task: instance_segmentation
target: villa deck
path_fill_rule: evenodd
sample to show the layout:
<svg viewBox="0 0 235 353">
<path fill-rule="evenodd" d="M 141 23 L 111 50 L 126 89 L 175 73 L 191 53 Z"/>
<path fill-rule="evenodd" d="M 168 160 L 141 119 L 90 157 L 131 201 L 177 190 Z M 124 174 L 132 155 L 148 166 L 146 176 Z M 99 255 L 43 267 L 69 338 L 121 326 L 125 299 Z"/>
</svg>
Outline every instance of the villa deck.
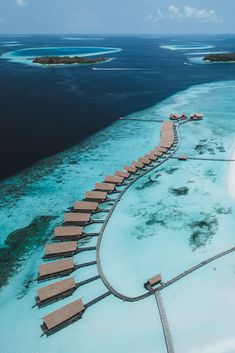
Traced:
<svg viewBox="0 0 235 353">
<path fill-rule="evenodd" d="M 91 218 L 92 214 L 90 213 L 83 213 L 69 212 L 64 214 L 64 219 L 65 223 L 75 223 L 81 226 L 84 226 L 90 223 L 91 222 Z"/>
<path fill-rule="evenodd" d="M 121 185 L 124 181 L 124 177 L 118 176 L 106 176 L 105 179 L 105 183 L 109 183 L 117 185 Z"/>
<path fill-rule="evenodd" d="M 150 154 L 147 154 L 143 157 L 146 158 L 152 161 L 156 161 L 158 158 L 159 157 L 154 155 L 154 154 L 148 153 Z"/>
<path fill-rule="evenodd" d="M 116 186 L 114 185 L 116 184 L 106 183 L 96 183 L 95 188 L 95 190 L 99 191 L 112 192 L 114 191 Z"/>
<path fill-rule="evenodd" d="M 44 317 L 43 318 L 43 322 L 42 326 L 41 326 L 44 333 L 48 335 L 53 333 L 66 326 L 81 318 L 85 310 L 85 307 L 82 301 L 82 298 L 71 303 L 66 305 L 59 309 Z"/>
<path fill-rule="evenodd" d="M 184 113 L 175 114 L 171 113 L 170 115 L 170 119 L 173 120 L 183 120 L 187 119 L 187 115 Z"/>
<path fill-rule="evenodd" d="M 151 151 L 151 152 L 154 156 L 158 157 L 162 157 L 163 156 L 163 152 L 162 152 L 158 149 L 157 148 Z"/>
<path fill-rule="evenodd" d="M 138 171 L 136 167 L 130 166 L 125 166 L 124 165 L 123 170 L 129 173 L 134 174 L 138 172 L 136 171 Z"/>
<path fill-rule="evenodd" d="M 69 242 L 64 242 L 47 244 L 45 247 L 45 253 L 44 258 L 48 258 L 65 257 L 70 257 L 74 255 L 78 252 L 78 246 L 76 241 L 71 241 Z"/>
<path fill-rule="evenodd" d="M 91 191 L 90 192 L 86 192 L 85 199 L 88 201 L 94 201 L 101 202 L 106 200 L 107 198 L 108 193 L 107 192 Z"/>
<path fill-rule="evenodd" d="M 64 260 L 60 260 L 40 265 L 39 267 L 38 278 L 39 281 L 47 279 L 55 278 L 61 276 L 65 276 L 69 274 L 74 271 L 75 266 L 73 260 L 71 259 L 62 259 Z"/>
<path fill-rule="evenodd" d="M 185 161 L 189 158 L 185 155 L 180 155 L 178 158 L 178 160 L 183 161 Z"/>
<path fill-rule="evenodd" d="M 146 166 L 145 165 L 139 161 L 134 161 L 130 164 L 136 168 L 141 169 L 142 169 Z"/>
<path fill-rule="evenodd" d="M 142 157 L 137 160 L 145 165 L 150 165 L 152 161 L 146 158 Z"/>
<path fill-rule="evenodd" d="M 83 227 L 75 226 L 63 226 L 59 227 L 56 227 L 54 230 L 54 235 L 53 239 L 62 241 L 65 240 L 77 240 L 81 237 L 83 236 Z"/>
<path fill-rule="evenodd" d="M 67 278 L 69 279 L 62 280 L 57 282 L 41 288 L 37 290 L 36 302 L 38 306 L 49 304 L 50 302 L 65 298 L 66 297 L 72 294 L 76 289 L 76 284 L 74 278 Z"/>
<path fill-rule="evenodd" d="M 116 171 L 115 174 L 115 176 L 123 177 L 124 179 L 128 179 L 130 177 L 130 173 L 129 173 L 125 171 Z"/>
<path fill-rule="evenodd" d="M 89 213 L 96 212 L 98 209 L 99 204 L 96 202 L 80 201 L 78 201 L 74 203 L 74 210 L 78 211 L 82 213 Z"/>
<path fill-rule="evenodd" d="M 161 274 L 157 274 L 157 275 L 147 280 L 147 281 L 144 285 L 145 288 L 149 290 L 151 290 L 153 286 L 160 285 L 162 284 L 162 279 Z"/>
<path fill-rule="evenodd" d="M 201 113 L 194 113 L 190 114 L 190 120 L 197 121 L 198 120 L 202 120 L 204 115 Z"/>
</svg>

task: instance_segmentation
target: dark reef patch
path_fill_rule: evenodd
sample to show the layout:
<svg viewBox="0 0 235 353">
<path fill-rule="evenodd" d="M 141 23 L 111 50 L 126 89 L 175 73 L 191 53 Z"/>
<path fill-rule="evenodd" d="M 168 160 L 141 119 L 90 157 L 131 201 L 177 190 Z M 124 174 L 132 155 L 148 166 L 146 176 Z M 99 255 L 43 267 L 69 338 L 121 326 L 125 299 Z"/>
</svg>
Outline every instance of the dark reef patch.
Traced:
<svg viewBox="0 0 235 353">
<path fill-rule="evenodd" d="M 225 152 L 225 149 L 222 143 L 217 143 L 214 138 L 209 138 L 211 139 L 204 139 L 199 141 L 199 144 L 196 145 L 194 149 L 201 155 L 207 152 L 210 155 L 215 155 L 217 151 L 218 152 L 223 153 Z"/>
<path fill-rule="evenodd" d="M 177 171 L 179 169 L 175 167 L 172 167 L 170 168 L 165 169 L 165 173 L 171 175 Z"/>
<path fill-rule="evenodd" d="M 139 240 L 153 236 L 154 236 L 154 231 L 149 227 L 142 225 L 140 226 L 136 226 L 134 232 L 132 232 L 132 236 L 138 239 Z"/>
<path fill-rule="evenodd" d="M 223 145 L 217 145 L 216 149 L 220 152 L 223 153 L 225 153 L 225 149 Z"/>
<path fill-rule="evenodd" d="M 140 240 L 147 237 L 152 236 L 156 236 L 162 227 L 166 229 L 174 230 L 182 228 L 182 217 L 184 216 L 184 212 L 181 211 L 178 206 L 173 206 L 169 208 L 169 205 L 162 201 L 161 201 L 157 203 L 157 205 L 153 204 L 148 206 L 153 212 L 149 212 L 144 208 L 137 210 L 131 212 L 131 215 L 136 218 L 136 225 L 132 234 L 135 237 Z M 169 218 L 169 214 L 171 215 Z"/>
<path fill-rule="evenodd" d="M 200 220 L 194 221 L 189 224 L 188 225 L 192 232 L 189 241 L 191 247 L 195 250 L 199 248 L 204 247 L 212 238 L 215 235 L 218 228 L 218 222 L 217 218 L 213 215 L 206 214 L 202 214 Z"/>
<path fill-rule="evenodd" d="M 205 170 L 205 175 L 206 177 L 211 179 L 213 181 L 211 182 L 216 182 L 216 172 L 211 168 L 207 168 L 209 169 Z"/>
<path fill-rule="evenodd" d="M 143 190 L 147 188 L 149 188 L 155 185 L 157 184 L 155 183 L 160 183 L 160 182 L 156 180 L 156 181 L 149 180 L 143 183 L 143 184 L 136 187 L 135 189 L 139 191 L 139 190 Z"/>
<path fill-rule="evenodd" d="M 163 217 L 157 213 L 150 213 L 152 214 L 148 214 L 148 218 L 146 222 L 144 223 L 148 226 L 151 226 L 157 224 L 161 225 L 162 226 L 166 226 L 166 222 L 165 217 Z"/>
<path fill-rule="evenodd" d="M 188 194 L 189 190 L 189 188 L 187 187 L 181 187 L 179 188 L 171 188 L 170 187 L 169 192 L 172 194 L 176 196 L 183 196 Z"/>
<path fill-rule="evenodd" d="M 34 273 L 31 273 L 24 281 L 21 291 L 18 293 L 17 294 L 17 299 L 20 299 L 24 297 L 28 292 L 30 288 L 33 283 L 35 278 Z"/>
<path fill-rule="evenodd" d="M 56 218 L 53 216 L 39 216 L 34 218 L 32 222 L 27 226 L 21 229 L 19 229 L 9 234 L 5 242 L 5 246 L 0 249 L 0 288 L 7 283 L 8 279 L 13 275 L 15 270 L 22 266 L 22 264 L 27 257 L 36 249 L 42 246 L 46 242 L 49 237 L 51 230 L 51 222 Z M 28 286 L 30 281 L 25 285 Z"/>
<path fill-rule="evenodd" d="M 232 214 L 232 207 L 227 207 L 219 206 L 215 208 L 217 209 L 216 210 L 217 214 L 222 214 L 220 215 L 224 214 L 225 215 Z"/>
</svg>

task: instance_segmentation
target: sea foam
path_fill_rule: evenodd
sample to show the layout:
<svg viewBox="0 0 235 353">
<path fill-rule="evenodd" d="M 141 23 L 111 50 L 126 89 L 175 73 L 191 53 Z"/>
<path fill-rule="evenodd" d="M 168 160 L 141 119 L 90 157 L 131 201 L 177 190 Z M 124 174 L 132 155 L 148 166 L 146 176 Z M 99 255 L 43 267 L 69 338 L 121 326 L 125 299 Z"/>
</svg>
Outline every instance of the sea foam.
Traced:
<svg viewBox="0 0 235 353">
<path fill-rule="evenodd" d="M 199 45 L 195 44 L 189 45 L 191 44 L 186 45 L 182 45 L 178 44 L 180 45 L 161 45 L 160 48 L 165 49 L 176 51 L 177 50 L 200 50 L 213 48 L 216 46 L 212 45 Z"/>
</svg>

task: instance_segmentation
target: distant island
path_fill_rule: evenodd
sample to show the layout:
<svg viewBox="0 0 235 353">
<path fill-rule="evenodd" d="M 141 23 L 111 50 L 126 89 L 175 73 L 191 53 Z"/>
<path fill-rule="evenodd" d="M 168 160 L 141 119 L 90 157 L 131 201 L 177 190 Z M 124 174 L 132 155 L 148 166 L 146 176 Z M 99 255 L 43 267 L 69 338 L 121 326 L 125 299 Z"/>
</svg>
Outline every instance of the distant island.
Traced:
<svg viewBox="0 0 235 353">
<path fill-rule="evenodd" d="M 210 54 L 206 55 L 203 59 L 204 61 L 217 62 L 235 62 L 235 53 L 219 53 L 215 54 Z"/>
<path fill-rule="evenodd" d="M 32 60 L 33 64 L 34 63 L 45 65 L 49 65 L 68 64 L 94 64 L 104 62 L 108 60 L 108 58 L 101 56 L 102 57 L 91 58 L 75 56 L 76 57 L 63 56 L 65 57 L 57 56 L 47 56 L 43 57 L 37 57 Z"/>
</svg>

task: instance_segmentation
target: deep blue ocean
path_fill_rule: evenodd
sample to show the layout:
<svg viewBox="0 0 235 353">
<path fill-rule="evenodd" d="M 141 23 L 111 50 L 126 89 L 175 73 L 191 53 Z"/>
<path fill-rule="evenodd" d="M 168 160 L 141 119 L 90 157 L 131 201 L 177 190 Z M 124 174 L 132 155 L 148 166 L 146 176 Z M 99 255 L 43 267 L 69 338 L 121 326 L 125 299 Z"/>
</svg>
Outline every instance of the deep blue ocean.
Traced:
<svg viewBox="0 0 235 353">
<path fill-rule="evenodd" d="M 235 76 L 235 66 L 226 64 L 214 65 L 206 65 L 190 64 L 183 50 L 167 50 L 159 46 L 172 45 L 204 46 L 215 46 L 210 51 L 233 51 L 235 42 L 235 36 L 137 36 L 101 36 L 97 38 L 93 36 L 43 36 L 0 36 L 0 55 L 12 51 L 25 48 L 85 46 L 83 47 L 108 47 L 121 48 L 122 51 L 107 55 L 115 60 L 98 65 L 99 70 L 92 70 L 91 66 L 80 66 L 44 68 L 13 62 L 0 58 L 1 127 L 0 132 L 1 167 L 0 178 L 4 179 L 30 166 L 39 160 L 72 146 L 83 140 L 88 136 L 110 124 L 119 117 L 150 107 L 177 92 L 185 89 L 195 84 L 206 83 L 223 80 L 233 80 Z M 127 70 L 101 70 L 101 68 L 118 68 Z M 196 50 L 188 49 L 188 53 Z"/>
</svg>

